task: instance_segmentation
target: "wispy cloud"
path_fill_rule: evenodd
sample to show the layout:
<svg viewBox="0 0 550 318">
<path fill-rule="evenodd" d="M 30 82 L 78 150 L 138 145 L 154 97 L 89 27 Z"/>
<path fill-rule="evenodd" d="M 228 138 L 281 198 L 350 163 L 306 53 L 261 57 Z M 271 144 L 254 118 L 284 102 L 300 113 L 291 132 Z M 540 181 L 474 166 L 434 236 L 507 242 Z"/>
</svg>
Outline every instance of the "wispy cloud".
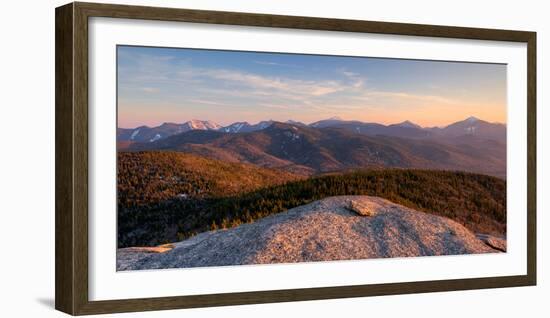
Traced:
<svg viewBox="0 0 550 318">
<path fill-rule="evenodd" d="M 224 106 L 228 104 L 226 103 L 216 101 L 201 99 L 186 99 L 186 102 L 190 103 L 194 103 L 207 105 L 220 106 Z"/>
<path fill-rule="evenodd" d="M 276 66 L 286 67 L 290 67 L 295 68 L 299 66 L 297 65 L 290 64 L 284 63 L 274 62 L 270 61 L 266 61 L 256 60 L 258 61 L 253 61 L 253 63 L 261 65 Z"/>
<path fill-rule="evenodd" d="M 187 75 L 209 77 L 213 79 L 221 80 L 229 82 L 237 83 L 249 88 L 263 90 L 272 93 L 278 92 L 302 97 L 313 96 L 321 96 L 345 90 L 347 86 L 337 81 L 329 80 L 320 80 L 316 81 L 310 80 L 300 80 L 281 77 L 271 77 L 245 72 L 223 69 L 196 69 L 194 70 L 188 70 Z"/>
<path fill-rule="evenodd" d="M 142 87 L 141 90 L 147 93 L 155 93 L 159 92 L 159 89 L 158 88 L 150 87 Z"/>
<path fill-rule="evenodd" d="M 140 87 L 144 92 L 151 93 L 158 92 L 158 89 L 144 85 L 154 84 L 155 86 L 170 85 L 181 89 L 177 96 L 182 104 L 196 104 L 218 106 L 239 105 L 280 110 L 307 109 L 329 113 L 336 113 L 343 110 L 356 111 L 384 106 L 401 105 L 413 105 L 437 103 L 452 103 L 454 102 L 442 96 L 416 94 L 405 92 L 382 91 L 366 87 L 366 78 L 358 73 L 346 70 L 339 70 L 342 78 L 310 80 L 278 76 L 270 76 L 238 70 L 221 68 L 207 68 L 194 66 L 187 60 L 174 64 L 171 59 L 158 59 L 140 56 L 144 61 L 140 63 L 141 67 L 128 70 L 131 74 L 126 74 L 130 79 L 127 84 L 132 84 Z"/>
<path fill-rule="evenodd" d="M 410 75 L 400 71 L 394 73 L 395 80 L 381 84 L 380 75 L 372 75 L 364 70 L 337 63 L 333 65 L 319 65 L 310 69 L 290 69 L 294 65 L 263 59 L 243 60 L 236 64 L 218 60 L 207 63 L 197 61 L 198 58 L 184 58 L 180 56 L 149 54 L 132 54 L 130 50 L 119 53 L 124 62 L 119 65 L 119 100 L 125 100 L 124 105 L 165 105 L 150 107 L 151 112 L 159 112 L 162 107 L 166 114 L 177 111 L 180 116 L 201 117 L 219 121 L 230 121 L 239 116 L 257 116 L 258 118 L 240 118 L 251 121 L 267 117 L 293 119 L 305 121 L 318 119 L 323 116 L 344 114 L 351 119 L 357 119 L 375 114 L 394 114 L 392 118 L 405 113 L 412 117 L 411 109 L 421 112 L 439 106 L 443 109 L 472 109 L 481 103 L 465 102 L 459 93 L 464 86 L 451 87 L 454 94 L 449 94 L 449 90 L 415 89 L 412 80 L 404 86 L 402 78 Z M 255 67 L 249 63 L 274 67 Z M 132 114 L 131 109 L 125 109 L 125 114 Z M 401 81 L 401 85 L 394 85 L 392 81 Z M 276 67 L 290 67 L 282 71 Z M 444 84 L 437 82 L 440 87 L 447 88 Z M 146 111 L 144 106 L 138 111 Z M 220 113 L 220 109 L 228 110 Z M 173 120 L 167 117 L 165 121 Z"/>
<path fill-rule="evenodd" d="M 360 74 L 354 72 L 343 70 L 342 69 L 341 73 L 346 76 L 350 78 L 356 78 L 360 76 Z"/>
<path fill-rule="evenodd" d="M 368 92 L 365 97 L 369 98 L 374 96 L 393 99 L 400 99 L 405 101 L 418 102 L 423 102 L 433 104 L 433 103 L 442 104 L 451 104 L 456 103 L 456 100 L 452 100 L 452 99 L 440 96 L 434 95 L 419 94 L 415 94 L 404 92 L 399 92 L 377 91 L 372 92 Z"/>
<path fill-rule="evenodd" d="M 210 68 L 198 67 L 191 64 L 189 59 L 183 60 L 179 60 L 177 64 L 172 63 L 173 58 L 149 56 L 144 54 L 140 54 L 131 58 L 137 66 L 120 68 L 121 76 L 125 77 L 129 82 L 144 85 L 154 83 L 160 84 L 173 83 L 171 84 L 180 83 L 186 85 L 192 83 L 203 83 L 207 80 L 218 80 L 225 83 L 217 83 L 207 82 L 213 87 L 218 88 L 224 84 L 228 86 L 239 84 L 245 88 L 270 90 L 271 93 L 278 91 L 282 93 L 290 93 L 299 96 L 309 95 L 312 96 L 320 96 L 342 91 L 350 87 L 341 81 L 335 80 L 312 80 L 294 79 L 286 77 L 280 77 L 268 76 L 244 71 L 221 68 Z M 255 63 L 266 63 L 270 65 L 284 65 L 280 63 L 259 61 L 255 61 Z"/>
</svg>

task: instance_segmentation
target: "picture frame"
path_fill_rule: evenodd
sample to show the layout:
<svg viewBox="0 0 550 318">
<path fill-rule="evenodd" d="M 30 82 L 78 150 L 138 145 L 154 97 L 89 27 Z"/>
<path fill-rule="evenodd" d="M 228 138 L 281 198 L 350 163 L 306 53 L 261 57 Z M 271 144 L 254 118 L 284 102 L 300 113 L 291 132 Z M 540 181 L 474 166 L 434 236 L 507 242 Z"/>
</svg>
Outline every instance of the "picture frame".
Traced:
<svg viewBox="0 0 550 318">
<path fill-rule="evenodd" d="M 234 305 L 387 295 L 536 285 L 536 36 L 536 32 L 443 26 L 321 18 L 151 7 L 74 2 L 56 9 L 56 81 L 55 85 L 56 105 L 56 208 L 55 231 L 56 240 L 55 289 L 55 308 L 68 314 L 77 315 Z M 297 30 L 308 30 L 454 39 L 460 39 L 525 43 L 527 47 L 526 61 L 527 153 L 523 154 L 527 159 L 526 202 L 526 275 L 519 275 L 419 281 L 285 289 L 139 298 L 99 300 L 90 300 L 89 294 L 90 280 L 89 207 L 91 203 L 89 196 L 89 112 L 89 74 L 91 66 L 89 56 L 89 20 L 96 17 L 104 18 L 195 23 L 219 26 L 239 26 Z"/>
</svg>

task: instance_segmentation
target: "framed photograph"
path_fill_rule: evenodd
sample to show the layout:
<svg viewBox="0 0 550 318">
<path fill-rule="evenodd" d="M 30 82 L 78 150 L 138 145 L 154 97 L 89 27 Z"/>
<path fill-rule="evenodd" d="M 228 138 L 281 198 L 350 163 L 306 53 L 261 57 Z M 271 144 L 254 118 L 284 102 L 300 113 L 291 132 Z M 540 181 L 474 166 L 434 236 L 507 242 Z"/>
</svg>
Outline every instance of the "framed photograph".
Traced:
<svg viewBox="0 0 550 318">
<path fill-rule="evenodd" d="M 532 32 L 320 18 L 82 3 L 71 3 L 56 9 L 56 308 L 74 315 L 246 304 L 536 285 L 536 33 Z"/>
</svg>

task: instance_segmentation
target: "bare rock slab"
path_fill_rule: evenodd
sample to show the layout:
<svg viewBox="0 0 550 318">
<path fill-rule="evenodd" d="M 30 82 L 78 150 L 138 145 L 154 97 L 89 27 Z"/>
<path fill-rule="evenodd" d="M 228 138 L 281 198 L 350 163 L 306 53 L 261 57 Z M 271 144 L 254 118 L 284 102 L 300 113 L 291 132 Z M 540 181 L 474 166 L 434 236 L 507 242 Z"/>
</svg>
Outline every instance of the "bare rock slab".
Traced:
<svg viewBox="0 0 550 318">
<path fill-rule="evenodd" d="M 506 252 L 507 245 L 506 240 L 507 239 L 496 237 L 491 235 L 483 234 L 476 234 L 476 237 L 486 244 L 490 247 L 494 249 L 499 251 Z"/>
<path fill-rule="evenodd" d="M 119 249 L 117 255 L 117 270 L 126 270 L 178 268 L 256 264 L 289 263 L 379 258 L 408 257 L 486 253 L 499 253 L 503 251 L 501 245 L 497 249 L 497 243 L 506 245 L 505 239 L 499 242 L 496 238 L 480 237 L 460 224 L 447 218 L 414 210 L 378 197 L 362 196 L 339 196 L 327 198 L 294 208 L 284 212 L 266 217 L 253 223 L 245 224 L 230 229 L 205 232 L 183 241 L 173 243 L 173 248 L 167 251 L 140 249 Z M 352 212 L 350 210 L 350 202 L 354 202 Z"/>
<path fill-rule="evenodd" d="M 367 201 L 363 201 L 363 202 L 355 200 L 350 200 L 346 207 L 349 210 L 361 216 L 365 216 L 370 217 L 375 216 L 377 213 L 377 206 Z"/>
<path fill-rule="evenodd" d="M 135 247 L 121 248 L 117 250 L 117 270 L 121 271 L 125 270 L 132 269 L 133 265 L 140 260 L 149 256 L 152 254 L 158 254 L 167 252 L 171 250 L 175 247 L 173 244 L 164 244 L 159 246 L 151 247 Z"/>
</svg>

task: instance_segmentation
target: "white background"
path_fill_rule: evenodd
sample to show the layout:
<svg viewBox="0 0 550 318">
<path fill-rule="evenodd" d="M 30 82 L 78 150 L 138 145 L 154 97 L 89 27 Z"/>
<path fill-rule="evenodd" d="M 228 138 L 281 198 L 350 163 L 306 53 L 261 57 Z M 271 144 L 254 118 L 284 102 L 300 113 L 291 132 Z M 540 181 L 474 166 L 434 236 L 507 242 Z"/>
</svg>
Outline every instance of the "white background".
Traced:
<svg viewBox="0 0 550 318">
<path fill-rule="evenodd" d="M 1 103 L 3 112 L 0 128 L 3 144 L 0 166 L 1 208 L 4 218 L 0 225 L 0 240 L 3 244 L 0 266 L 0 314 L 5 317 L 18 316 L 54 317 L 63 315 L 53 310 L 54 280 L 54 16 L 54 8 L 63 1 L 15 1 L 4 8 L 1 20 L 2 43 L 0 66 L 2 77 Z M 550 278 L 547 273 L 549 249 L 549 235 L 543 231 L 549 219 L 546 213 L 550 203 L 547 194 L 549 172 L 542 163 L 550 160 L 548 145 L 541 141 L 550 137 L 550 128 L 543 126 L 550 114 L 542 105 L 548 104 L 548 94 L 543 90 L 550 85 L 548 63 L 544 58 L 549 55 L 550 26 L 543 1 L 483 1 L 442 2 L 438 1 L 379 1 L 368 3 L 364 1 L 243 1 L 235 0 L 226 3 L 204 0 L 200 1 L 134 1 L 130 3 L 165 6 L 300 15 L 497 28 L 533 30 L 538 32 L 538 92 L 539 115 L 538 172 L 539 286 L 533 287 L 379 297 L 280 304 L 244 306 L 133 314 L 140 317 L 175 317 L 183 314 L 189 317 L 257 317 L 304 316 L 331 317 L 344 313 L 348 316 L 383 315 L 389 317 L 401 315 L 431 317 L 497 316 L 502 317 L 526 316 L 543 317 L 550 313 L 547 301 L 550 290 Z"/>
</svg>

